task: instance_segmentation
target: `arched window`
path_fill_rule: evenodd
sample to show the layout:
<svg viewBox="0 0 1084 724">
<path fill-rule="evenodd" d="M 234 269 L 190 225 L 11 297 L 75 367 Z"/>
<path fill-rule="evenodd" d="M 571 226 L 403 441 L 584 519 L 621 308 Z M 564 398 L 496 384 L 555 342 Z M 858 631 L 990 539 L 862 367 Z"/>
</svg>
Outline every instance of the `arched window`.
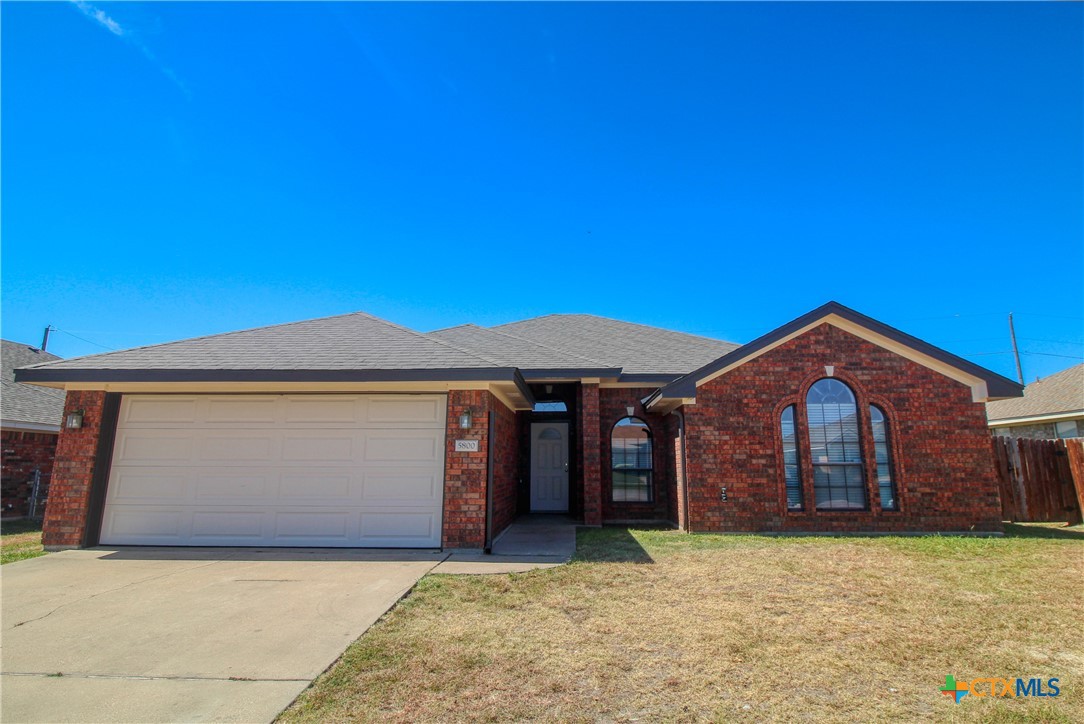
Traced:
<svg viewBox="0 0 1084 724">
<path fill-rule="evenodd" d="M 557 400 L 555 401 L 544 401 L 536 402 L 533 407 L 534 412 L 567 412 L 567 406 L 565 402 Z"/>
<path fill-rule="evenodd" d="M 803 509 L 803 500 L 801 476 L 798 453 L 797 429 L 795 423 L 795 405 L 789 405 L 782 412 L 780 422 L 781 426 L 787 505 L 788 510 L 799 511 Z"/>
<path fill-rule="evenodd" d="M 876 469 L 881 507 L 884 510 L 898 510 L 898 504 L 896 488 L 893 475 L 890 450 L 888 440 L 888 423 L 887 418 L 883 411 L 875 405 L 870 405 L 870 412 L 871 425 L 876 461 Z"/>
<path fill-rule="evenodd" d="M 611 438 L 612 476 L 612 501 L 617 502 L 651 502 L 653 489 L 652 480 L 653 459 L 652 440 L 650 429 L 644 421 L 634 417 L 627 417 L 618 421 L 613 428 Z"/>
<path fill-rule="evenodd" d="M 806 401 L 811 462 L 813 467 L 813 480 L 816 510 L 855 510 L 867 508 L 867 496 L 863 470 L 856 400 L 854 394 L 846 384 L 834 378 L 826 378 L 818 381 L 809 390 Z"/>
</svg>

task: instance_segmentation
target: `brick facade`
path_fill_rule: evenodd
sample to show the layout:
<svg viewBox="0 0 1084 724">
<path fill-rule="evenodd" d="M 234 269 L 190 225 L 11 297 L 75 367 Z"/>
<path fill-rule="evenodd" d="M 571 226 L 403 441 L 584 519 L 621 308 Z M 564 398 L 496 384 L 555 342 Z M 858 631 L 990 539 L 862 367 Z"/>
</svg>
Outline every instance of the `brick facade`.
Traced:
<svg viewBox="0 0 1084 724">
<path fill-rule="evenodd" d="M 0 503 L 0 510 L 3 516 L 19 517 L 27 514 L 29 501 L 31 496 L 35 471 L 40 472 L 41 491 L 45 493 L 51 478 L 58 436 L 54 433 L 5 430 L 0 433 Z"/>
<path fill-rule="evenodd" d="M 490 394 L 489 407 L 493 422 L 493 477 L 491 481 L 493 506 L 492 517 L 492 534 L 494 539 L 511 524 L 516 516 L 519 480 L 519 445 L 516 414 Z"/>
<path fill-rule="evenodd" d="M 460 390 L 448 392 L 448 397 L 442 546 L 452 548 L 483 548 L 485 541 L 485 512 L 488 457 L 487 420 L 490 393 L 483 390 Z M 479 440 L 479 449 L 475 452 L 456 452 L 454 448 L 457 440 Z M 459 427 L 459 416 L 469 408 L 472 414 L 471 429 L 465 430 Z"/>
<path fill-rule="evenodd" d="M 652 393 L 655 388 L 604 388 L 599 391 L 599 440 L 601 448 L 601 466 L 600 473 L 603 522 L 634 521 L 673 521 L 674 475 L 673 439 L 676 433 L 676 416 L 651 414 L 643 409 L 640 400 Z M 621 419 L 629 416 L 628 407 L 633 407 L 632 416 L 645 421 L 651 431 L 653 459 L 653 493 L 651 502 L 614 502 L 612 494 L 612 467 L 611 444 L 614 425 Z"/>
<path fill-rule="evenodd" d="M 102 416 L 106 395 L 105 391 L 68 391 L 64 410 L 84 409 L 83 427 L 76 429 L 62 428 L 57 444 L 56 456 L 43 529 L 43 544 L 48 547 L 60 548 L 81 546 L 84 542 L 88 518 L 90 493 L 100 435 L 102 430 Z"/>
<path fill-rule="evenodd" d="M 828 324 L 823 324 L 698 388 L 696 404 L 685 406 L 690 526 L 693 531 L 870 532 L 915 531 L 1001 531 L 1000 506 L 983 405 L 972 401 L 969 387 Z M 807 440 L 803 395 L 815 381 L 826 376 L 825 365 L 835 366 L 834 376 L 849 384 L 857 398 L 870 509 L 865 511 L 815 511 L 813 504 L 813 469 L 807 453 L 801 459 L 805 511 L 786 511 L 779 415 L 787 404 L 797 404 L 798 440 Z M 898 511 L 882 511 L 872 470 L 873 454 L 868 407 L 872 403 L 883 408 L 889 419 L 894 471 L 900 505 Z M 728 500 L 720 500 L 725 486 Z"/>
<path fill-rule="evenodd" d="M 580 404 L 580 423 L 581 437 L 579 450 L 583 497 L 582 508 L 584 525 L 592 526 L 601 525 L 603 513 L 601 478 L 600 421 L 600 391 L 598 383 L 585 383 L 581 385 Z"/>
</svg>

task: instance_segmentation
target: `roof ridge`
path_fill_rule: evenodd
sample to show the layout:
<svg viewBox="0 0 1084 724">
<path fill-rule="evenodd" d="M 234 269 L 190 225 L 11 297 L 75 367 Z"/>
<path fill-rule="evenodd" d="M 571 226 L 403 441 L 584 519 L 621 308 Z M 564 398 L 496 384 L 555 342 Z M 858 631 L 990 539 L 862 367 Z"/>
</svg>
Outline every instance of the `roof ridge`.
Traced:
<svg viewBox="0 0 1084 724">
<path fill-rule="evenodd" d="M 464 323 L 460 324 L 432 330 L 423 334 L 427 336 L 433 334 L 464 328 L 469 328 L 486 329 L 485 327 L 481 327 L 473 323 Z"/>
<path fill-rule="evenodd" d="M 501 368 L 511 367 L 515 365 L 509 365 L 487 357 L 475 352 L 472 352 L 449 343 L 441 339 L 430 337 L 426 334 L 417 331 L 396 323 L 385 320 L 366 314 L 374 319 L 428 341 L 436 343 L 496 366 L 496 367 Z"/>
<path fill-rule="evenodd" d="M 537 341 L 526 339 L 510 333 L 492 328 L 482 328 L 490 332 L 504 336 L 564 355 L 607 367 L 620 367 L 619 365 L 615 366 L 608 363 L 565 350 L 560 349 Z"/>
<path fill-rule="evenodd" d="M 691 337 L 717 343 L 721 343 L 741 346 L 740 344 L 729 340 L 724 340 L 699 334 L 670 329 L 638 322 L 633 322 L 591 313 L 552 313 L 495 326 L 504 326 L 553 317 L 587 317 L 627 325 Z"/>
</svg>

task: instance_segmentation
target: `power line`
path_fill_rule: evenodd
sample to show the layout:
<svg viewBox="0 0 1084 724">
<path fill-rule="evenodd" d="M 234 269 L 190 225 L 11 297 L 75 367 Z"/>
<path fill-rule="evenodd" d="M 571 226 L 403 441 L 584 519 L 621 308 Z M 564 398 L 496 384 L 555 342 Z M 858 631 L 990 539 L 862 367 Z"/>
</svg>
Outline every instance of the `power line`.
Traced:
<svg viewBox="0 0 1084 724">
<path fill-rule="evenodd" d="M 1035 356 L 1036 355 L 1055 357 L 1073 359 L 1084 359 L 1084 356 L 1063 355 L 1059 354 L 1039 352 L 1029 352 L 1023 351 L 1022 354 Z"/>
<path fill-rule="evenodd" d="M 68 332 L 65 330 L 53 327 L 54 331 L 58 331 L 63 333 L 74 338 L 84 342 L 101 348 L 110 351 L 116 351 L 115 348 L 108 347 Z"/>
</svg>

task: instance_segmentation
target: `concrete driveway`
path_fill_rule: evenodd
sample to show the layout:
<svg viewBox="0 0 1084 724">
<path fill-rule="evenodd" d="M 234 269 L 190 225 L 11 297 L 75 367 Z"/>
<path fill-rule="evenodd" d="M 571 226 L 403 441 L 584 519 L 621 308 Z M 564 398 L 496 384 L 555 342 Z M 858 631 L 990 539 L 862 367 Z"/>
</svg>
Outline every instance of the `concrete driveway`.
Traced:
<svg viewBox="0 0 1084 724">
<path fill-rule="evenodd" d="M 4 722 L 81 721 L 109 722 L 212 721 L 267 722 L 285 707 L 446 554 L 434 551 L 387 552 L 315 549 L 211 549 L 143 548 L 66 551 L 2 567 L 2 627 L 0 717 Z"/>
</svg>

